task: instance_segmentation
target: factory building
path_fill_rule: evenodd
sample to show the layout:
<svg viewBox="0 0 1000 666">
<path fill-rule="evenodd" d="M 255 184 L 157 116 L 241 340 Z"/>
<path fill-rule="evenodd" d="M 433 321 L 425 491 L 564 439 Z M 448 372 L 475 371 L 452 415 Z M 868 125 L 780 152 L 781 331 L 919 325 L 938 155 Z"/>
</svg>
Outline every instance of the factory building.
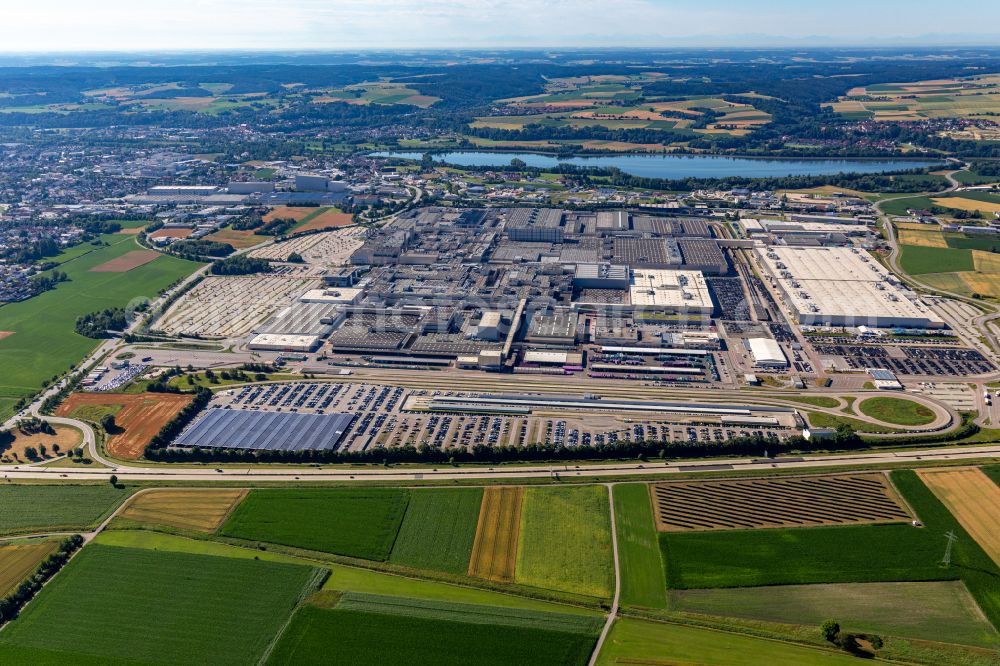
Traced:
<svg viewBox="0 0 1000 666">
<path fill-rule="evenodd" d="M 270 193 L 274 191 L 274 183 L 268 182 L 253 181 L 243 182 L 232 181 L 228 184 L 227 189 L 230 194 L 239 194 L 244 195 L 262 193 Z"/>
<path fill-rule="evenodd" d="M 575 344 L 578 325 L 577 315 L 573 313 L 542 314 L 536 313 L 530 320 L 527 334 L 525 338 L 527 342 L 565 346 L 571 346 Z"/>
<path fill-rule="evenodd" d="M 573 282 L 574 287 L 581 289 L 628 289 L 630 280 L 628 266 L 617 264 L 603 264 L 583 263 L 576 266 Z"/>
<path fill-rule="evenodd" d="M 709 289 L 702 273 L 695 271 L 642 269 L 634 271 L 629 289 L 630 301 L 634 309 L 642 309 L 690 313 L 704 315 L 711 315 L 714 307 Z"/>
<path fill-rule="evenodd" d="M 881 328 L 945 328 L 943 319 L 866 253 L 856 248 L 840 247 L 768 247 L 758 246 L 755 251 L 758 262 L 764 267 L 765 273 L 779 289 L 800 324 L 820 326 L 867 326 Z"/>
<path fill-rule="evenodd" d="M 347 190 L 347 185 L 344 181 L 333 180 L 321 175 L 307 174 L 297 174 L 295 177 L 295 189 L 300 192 L 343 192 Z"/>
</svg>

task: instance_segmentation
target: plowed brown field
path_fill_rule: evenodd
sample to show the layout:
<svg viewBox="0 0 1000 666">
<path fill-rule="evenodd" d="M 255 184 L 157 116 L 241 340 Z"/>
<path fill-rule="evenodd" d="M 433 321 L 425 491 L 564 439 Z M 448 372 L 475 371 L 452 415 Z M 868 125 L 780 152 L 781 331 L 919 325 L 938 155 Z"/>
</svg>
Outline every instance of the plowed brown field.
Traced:
<svg viewBox="0 0 1000 666">
<path fill-rule="evenodd" d="M 114 434 L 108 439 L 107 448 L 109 455 L 122 459 L 131 460 L 140 458 L 147 443 L 176 414 L 191 401 L 192 395 L 153 393 L 131 394 L 97 393 L 74 393 L 67 398 L 55 413 L 60 416 L 72 416 L 80 409 L 94 406 L 103 407 L 120 407 L 115 416 L 116 424 L 122 431 Z"/>
<path fill-rule="evenodd" d="M 997 564 L 1000 564 L 1000 487 L 988 477 L 978 468 L 920 469 L 917 473 L 921 479 L 941 501 L 969 534 Z"/>
<path fill-rule="evenodd" d="M 162 489 L 136 495 L 118 517 L 146 525 L 161 526 L 211 533 L 218 529 L 236 506 L 245 496 L 247 491 L 243 489 Z"/>
<path fill-rule="evenodd" d="M 158 252 L 147 250 L 134 250 L 126 253 L 122 255 L 90 269 L 91 272 L 125 272 L 151 262 L 161 256 Z"/>
<path fill-rule="evenodd" d="M 517 556 L 521 509 L 525 488 L 498 487 L 488 487 L 484 492 L 469 568 L 469 575 L 499 582 L 514 582 Z"/>
</svg>

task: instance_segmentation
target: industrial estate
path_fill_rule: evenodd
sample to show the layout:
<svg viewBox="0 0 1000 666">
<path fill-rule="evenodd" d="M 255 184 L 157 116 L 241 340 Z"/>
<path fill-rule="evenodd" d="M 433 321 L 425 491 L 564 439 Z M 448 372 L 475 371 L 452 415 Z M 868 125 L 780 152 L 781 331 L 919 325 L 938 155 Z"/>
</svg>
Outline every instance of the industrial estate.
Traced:
<svg viewBox="0 0 1000 666">
<path fill-rule="evenodd" d="M 302 62 L 224 56 L 118 66 L 82 61 L 55 78 L 32 62 L 0 67 L 0 369 L 0 663 L 73 664 L 846 664 L 858 660 L 960 666 L 1000 665 L 1000 176 L 995 93 L 1000 51 L 974 50 L 866 53 L 737 52 L 522 53 L 394 54 L 382 66 L 362 54 L 315 55 Z"/>
</svg>

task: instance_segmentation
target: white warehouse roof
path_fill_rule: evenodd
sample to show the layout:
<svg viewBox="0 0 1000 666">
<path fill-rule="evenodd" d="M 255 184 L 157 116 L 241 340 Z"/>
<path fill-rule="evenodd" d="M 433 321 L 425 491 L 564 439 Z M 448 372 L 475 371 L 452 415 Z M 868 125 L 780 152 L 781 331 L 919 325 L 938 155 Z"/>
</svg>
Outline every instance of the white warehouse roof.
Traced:
<svg viewBox="0 0 1000 666">
<path fill-rule="evenodd" d="M 781 289 L 786 301 L 797 315 L 799 323 L 809 325 L 856 326 L 862 324 L 877 327 L 899 327 L 940 328 L 944 326 L 944 320 L 865 252 L 856 248 L 844 247 L 799 247 L 759 246 L 754 249 L 758 259 Z"/>
<path fill-rule="evenodd" d="M 750 351 L 756 365 L 761 366 L 779 366 L 783 367 L 789 365 L 786 357 L 778 342 L 770 338 L 751 338 L 747 340 Z"/>
</svg>

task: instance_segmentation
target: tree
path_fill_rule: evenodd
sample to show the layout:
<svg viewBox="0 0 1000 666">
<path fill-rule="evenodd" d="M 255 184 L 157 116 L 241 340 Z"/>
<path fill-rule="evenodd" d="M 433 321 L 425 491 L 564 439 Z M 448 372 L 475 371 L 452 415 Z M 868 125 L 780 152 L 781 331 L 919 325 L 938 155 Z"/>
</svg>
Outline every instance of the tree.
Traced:
<svg viewBox="0 0 1000 666">
<path fill-rule="evenodd" d="M 24 448 L 25 457 L 32 460 L 39 458 L 38 452 L 36 448 L 32 446 L 28 446 Z"/>
<path fill-rule="evenodd" d="M 837 639 L 840 633 L 840 626 L 838 622 L 831 619 L 823 622 L 820 628 L 821 634 L 823 635 L 824 639 L 830 642 L 836 642 Z"/>
<path fill-rule="evenodd" d="M 304 263 L 304 260 L 300 253 L 293 252 L 288 256 L 287 261 L 289 263 Z"/>
<path fill-rule="evenodd" d="M 117 431 L 117 427 L 115 417 L 113 414 L 104 414 L 100 420 L 100 425 L 105 432 L 109 433 L 113 433 Z"/>
<path fill-rule="evenodd" d="M 117 487 L 118 485 L 118 479 L 117 475 L 113 474 L 110 477 L 109 481 L 112 486 Z"/>
<path fill-rule="evenodd" d="M 513 158 L 510 162 L 510 168 L 517 170 L 524 170 L 527 166 L 526 162 L 518 158 Z"/>
</svg>

